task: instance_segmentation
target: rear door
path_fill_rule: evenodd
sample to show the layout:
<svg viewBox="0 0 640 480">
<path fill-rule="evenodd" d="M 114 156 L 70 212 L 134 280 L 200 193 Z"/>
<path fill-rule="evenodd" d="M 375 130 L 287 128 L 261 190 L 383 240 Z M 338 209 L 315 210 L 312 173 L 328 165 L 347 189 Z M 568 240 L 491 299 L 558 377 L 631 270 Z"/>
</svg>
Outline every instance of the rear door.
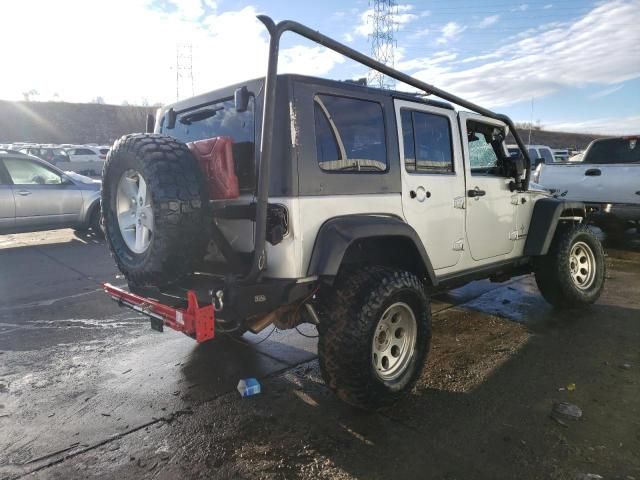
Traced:
<svg viewBox="0 0 640 480">
<path fill-rule="evenodd" d="M 65 179 L 56 171 L 48 167 L 42 162 L 30 159 L 18 158 L 4 158 L 4 164 L 13 184 L 12 188 L 15 201 L 15 228 L 21 230 L 34 230 L 48 228 L 61 228 L 74 226 L 78 224 L 83 204 L 82 192 L 76 185 Z"/>
<path fill-rule="evenodd" d="M 505 126 L 502 122 L 466 112 L 459 113 L 460 129 L 462 134 L 465 162 L 467 206 L 466 211 L 466 233 L 472 258 L 477 261 L 506 255 L 512 252 L 517 235 L 516 224 L 516 215 L 517 195 L 511 192 L 509 186 L 511 179 L 503 176 L 499 168 L 500 149 L 504 149 L 504 145 L 496 140 L 495 134 L 505 131 Z"/>
<path fill-rule="evenodd" d="M 15 222 L 15 203 L 10 179 L 1 160 L 0 161 L 0 233 L 10 233 L 13 231 Z"/>
<path fill-rule="evenodd" d="M 402 100 L 395 100 L 395 106 L 401 157 L 402 206 L 405 219 L 419 234 L 435 270 L 453 266 L 457 264 L 464 248 L 464 172 L 455 111 Z"/>
</svg>

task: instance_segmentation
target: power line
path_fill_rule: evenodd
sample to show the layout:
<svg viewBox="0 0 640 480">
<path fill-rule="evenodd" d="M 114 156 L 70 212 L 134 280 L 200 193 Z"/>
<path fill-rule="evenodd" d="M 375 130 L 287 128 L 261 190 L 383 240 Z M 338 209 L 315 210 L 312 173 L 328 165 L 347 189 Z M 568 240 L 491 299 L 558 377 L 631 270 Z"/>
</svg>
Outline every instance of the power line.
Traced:
<svg viewBox="0 0 640 480">
<path fill-rule="evenodd" d="M 395 34 L 397 27 L 395 19 L 398 12 L 397 3 L 393 0 L 370 0 L 371 13 L 368 18 L 368 21 L 372 22 L 372 33 L 368 36 L 371 43 L 371 56 L 379 62 L 394 68 L 394 52 L 396 47 Z M 368 85 L 374 85 L 384 89 L 391 89 L 395 87 L 395 81 L 378 71 L 371 69 L 368 74 L 367 81 Z"/>
</svg>

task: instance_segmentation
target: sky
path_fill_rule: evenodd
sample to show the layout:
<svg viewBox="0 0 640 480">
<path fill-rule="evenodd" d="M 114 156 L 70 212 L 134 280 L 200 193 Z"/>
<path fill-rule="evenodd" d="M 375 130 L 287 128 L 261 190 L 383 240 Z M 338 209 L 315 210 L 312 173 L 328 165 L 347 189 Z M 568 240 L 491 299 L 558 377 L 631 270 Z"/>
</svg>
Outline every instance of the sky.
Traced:
<svg viewBox="0 0 640 480">
<path fill-rule="evenodd" d="M 2 74 L 0 99 L 19 100 L 29 91 L 31 101 L 91 102 L 99 97 L 107 103 L 152 104 L 176 101 L 176 54 L 190 44 L 192 51 L 193 90 L 195 94 L 263 75 L 266 69 L 268 38 L 263 25 L 255 19 L 257 14 L 267 14 L 277 21 L 287 19 L 299 21 L 365 53 L 371 53 L 371 3 L 367 0 L 286 1 L 282 0 L 231 1 L 224 0 L 3 0 L 0 35 Z M 579 0 L 506 1 L 502 0 L 397 1 L 394 58 L 395 67 L 440 88 L 511 116 L 515 121 L 539 123 L 544 129 L 608 134 L 639 134 L 640 126 L 640 0 L 589 1 Z M 367 77 L 366 68 L 288 32 L 283 38 L 279 71 L 342 79 Z M 190 82 L 181 82 L 180 96 L 191 96 Z M 397 85 L 397 89 L 411 89 L 405 85 Z"/>
</svg>

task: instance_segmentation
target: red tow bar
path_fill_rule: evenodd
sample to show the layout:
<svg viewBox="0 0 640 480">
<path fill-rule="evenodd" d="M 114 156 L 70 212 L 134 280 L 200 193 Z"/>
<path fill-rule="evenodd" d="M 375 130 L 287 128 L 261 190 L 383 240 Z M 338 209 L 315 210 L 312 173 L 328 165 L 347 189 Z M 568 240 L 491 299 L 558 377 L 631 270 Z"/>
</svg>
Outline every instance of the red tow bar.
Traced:
<svg viewBox="0 0 640 480">
<path fill-rule="evenodd" d="M 213 305 L 203 307 L 199 306 L 195 292 L 190 289 L 187 293 L 187 309 L 174 308 L 151 299 L 140 296 L 126 291 L 105 282 L 103 289 L 118 303 L 141 313 L 162 324 L 196 339 L 200 343 L 215 338 L 215 315 Z"/>
</svg>

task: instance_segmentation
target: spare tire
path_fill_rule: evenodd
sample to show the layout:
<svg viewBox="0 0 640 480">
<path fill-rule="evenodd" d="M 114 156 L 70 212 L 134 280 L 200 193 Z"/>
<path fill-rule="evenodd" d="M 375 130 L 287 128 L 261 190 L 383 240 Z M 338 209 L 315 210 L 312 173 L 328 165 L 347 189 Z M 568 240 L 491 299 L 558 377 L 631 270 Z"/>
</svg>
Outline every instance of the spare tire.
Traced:
<svg viewBox="0 0 640 480">
<path fill-rule="evenodd" d="M 196 266 L 204 257 L 209 237 L 207 199 L 205 181 L 196 159 L 186 145 L 170 137 L 157 134 L 128 134 L 119 139 L 108 154 L 103 172 L 101 201 L 107 242 L 118 267 L 130 283 L 139 286 L 160 286 L 174 282 L 194 271 Z"/>
</svg>

